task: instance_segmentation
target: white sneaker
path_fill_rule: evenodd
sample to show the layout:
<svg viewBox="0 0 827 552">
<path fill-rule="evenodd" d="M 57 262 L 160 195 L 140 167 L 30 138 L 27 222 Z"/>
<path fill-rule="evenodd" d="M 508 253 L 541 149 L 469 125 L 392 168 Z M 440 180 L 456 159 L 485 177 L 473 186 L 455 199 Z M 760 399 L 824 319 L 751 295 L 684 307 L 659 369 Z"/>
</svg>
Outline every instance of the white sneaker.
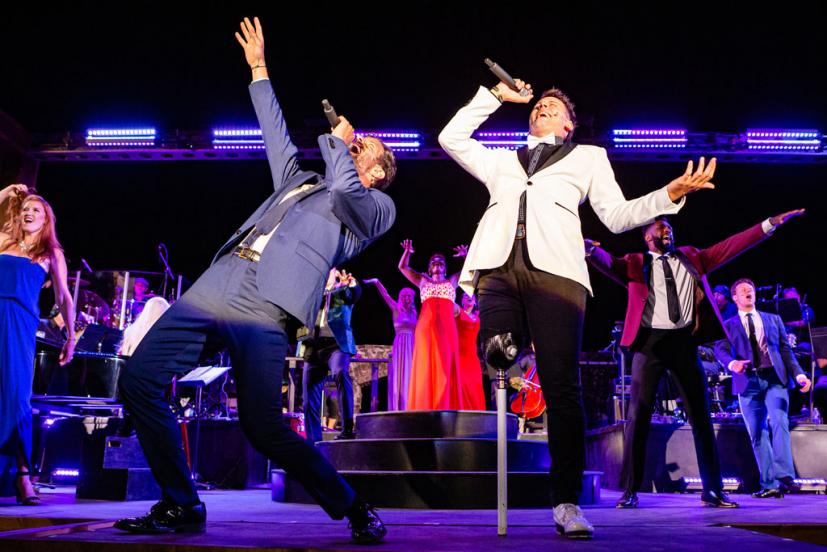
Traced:
<svg viewBox="0 0 827 552">
<path fill-rule="evenodd" d="M 572 539 L 589 539 L 593 537 L 594 532 L 594 528 L 585 518 L 582 511 L 577 505 L 569 503 L 564 503 L 557 506 L 553 509 L 553 517 L 558 533 Z"/>
</svg>

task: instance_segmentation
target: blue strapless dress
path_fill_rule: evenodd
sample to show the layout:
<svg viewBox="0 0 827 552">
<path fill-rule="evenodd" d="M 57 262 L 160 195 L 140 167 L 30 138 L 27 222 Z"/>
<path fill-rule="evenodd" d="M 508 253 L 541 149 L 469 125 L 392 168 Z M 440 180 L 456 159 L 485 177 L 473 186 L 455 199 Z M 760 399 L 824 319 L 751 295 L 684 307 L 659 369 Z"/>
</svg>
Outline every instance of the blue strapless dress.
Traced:
<svg viewBox="0 0 827 552">
<path fill-rule="evenodd" d="M 42 267 L 26 258 L 0 254 L 0 496 L 10 496 L 15 494 L 15 478 L 17 470 L 17 459 L 20 452 L 24 454 L 27 462 L 31 462 L 32 436 L 32 420 L 31 401 L 38 316 L 38 297 L 46 275 Z"/>
</svg>

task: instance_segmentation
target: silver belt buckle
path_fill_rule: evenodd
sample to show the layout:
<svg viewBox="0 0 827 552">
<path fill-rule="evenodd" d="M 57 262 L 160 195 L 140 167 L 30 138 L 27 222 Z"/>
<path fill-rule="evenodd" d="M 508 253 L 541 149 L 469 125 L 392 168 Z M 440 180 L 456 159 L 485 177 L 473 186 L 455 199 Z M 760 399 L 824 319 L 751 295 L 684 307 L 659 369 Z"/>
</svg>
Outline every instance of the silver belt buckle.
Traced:
<svg viewBox="0 0 827 552">
<path fill-rule="evenodd" d="M 526 235 L 526 231 L 525 224 L 519 223 L 518 222 L 515 238 L 516 239 L 520 240 L 525 239 Z"/>
</svg>

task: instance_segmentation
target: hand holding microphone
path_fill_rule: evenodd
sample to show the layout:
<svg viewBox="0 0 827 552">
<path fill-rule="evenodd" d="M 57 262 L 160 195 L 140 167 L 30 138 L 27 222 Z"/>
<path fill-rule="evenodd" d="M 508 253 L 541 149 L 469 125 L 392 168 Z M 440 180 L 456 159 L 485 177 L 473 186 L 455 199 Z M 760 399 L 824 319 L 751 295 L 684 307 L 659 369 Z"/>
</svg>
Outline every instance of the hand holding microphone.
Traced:
<svg viewBox="0 0 827 552">
<path fill-rule="evenodd" d="M 333 107 L 326 98 L 321 101 L 324 113 L 331 127 L 331 128 L 335 128 L 340 122 L 340 118 Z"/>
<path fill-rule="evenodd" d="M 338 115 L 333 107 L 326 98 L 322 102 L 323 111 L 332 129 L 331 135 L 338 137 L 344 141 L 346 145 L 350 146 L 356 136 L 353 127 L 346 118 Z"/>
<path fill-rule="evenodd" d="M 485 63 L 496 77 L 500 79 L 500 83 L 491 90 L 501 101 L 508 101 L 516 103 L 528 103 L 533 97 L 532 86 L 519 79 L 514 79 L 500 66 L 489 58 L 485 58 Z"/>
</svg>

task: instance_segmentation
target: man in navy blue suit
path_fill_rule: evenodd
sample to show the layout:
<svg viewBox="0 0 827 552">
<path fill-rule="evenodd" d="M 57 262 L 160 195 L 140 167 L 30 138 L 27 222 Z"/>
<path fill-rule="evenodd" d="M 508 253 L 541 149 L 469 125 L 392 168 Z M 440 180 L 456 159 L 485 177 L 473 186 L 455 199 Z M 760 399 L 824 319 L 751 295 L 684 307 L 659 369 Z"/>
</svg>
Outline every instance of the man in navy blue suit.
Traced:
<svg viewBox="0 0 827 552">
<path fill-rule="evenodd" d="M 349 370 L 351 358 L 357 353 L 351 322 L 354 304 L 361 298 L 361 287 L 352 274 L 333 268 L 330 273 L 324 295 L 324 305 L 319 315 L 313 337 L 305 342 L 305 361 L 302 375 L 305 426 L 307 441 L 314 443 L 323 439 L 320 413 L 324 386 L 329 370 L 336 384 L 339 407 L 342 420 L 342 430 L 337 439 L 354 439 L 354 408 L 353 385 Z"/>
<path fill-rule="evenodd" d="M 728 339 L 718 343 L 716 350 L 719 359 L 732 373 L 733 393 L 737 395 L 759 469 L 761 489 L 752 495 L 757 498 L 782 498 L 785 492 L 796 490 L 795 473 L 792 455 L 788 420 L 789 398 L 788 390 L 801 386 L 801 392 L 809 391 L 811 383 L 800 367 L 789 345 L 783 321 L 778 315 L 759 311 L 755 307 L 755 284 L 749 279 L 740 279 L 734 283 L 731 289 L 733 300 L 738 308 L 738 314 L 724 323 Z M 770 428 L 772 432 L 771 442 L 769 432 Z"/>
<path fill-rule="evenodd" d="M 349 518 L 355 542 L 381 541 L 387 531 L 373 509 L 360 499 L 328 461 L 313 447 L 287 426 L 282 418 L 281 385 L 289 335 L 301 325 L 313 326 L 330 268 L 352 258 L 389 229 L 395 218 L 395 205 L 383 191 L 396 174 L 393 155 L 378 139 L 354 139 L 354 129 L 344 117 L 332 131 L 318 139 L 326 170 L 324 175 L 299 168 L 297 147 L 291 141 L 265 65 L 263 32 L 258 20 L 245 19 L 237 36 L 252 72 L 251 95 L 264 140 L 274 186 L 274 192 L 219 250 L 211 266 L 153 327 L 132 356 L 120 382 L 121 396 L 133 415 L 138 437 L 153 473 L 162 490 L 162 499 L 146 516 L 119 520 L 114 527 L 136 533 L 197 532 L 205 530 L 206 510 L 197 493 L 186 461 L 177 424 L 163 393 L 172 378 L 192 370 L 206 344 L 219 344 L 229 349 L 237 386 L 240 424 L 254 447 L 303 484 L 306 490 L 333 519 Z"/>
</svg>

